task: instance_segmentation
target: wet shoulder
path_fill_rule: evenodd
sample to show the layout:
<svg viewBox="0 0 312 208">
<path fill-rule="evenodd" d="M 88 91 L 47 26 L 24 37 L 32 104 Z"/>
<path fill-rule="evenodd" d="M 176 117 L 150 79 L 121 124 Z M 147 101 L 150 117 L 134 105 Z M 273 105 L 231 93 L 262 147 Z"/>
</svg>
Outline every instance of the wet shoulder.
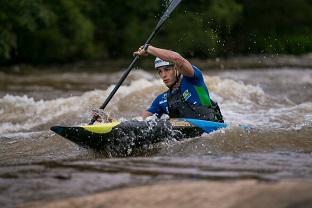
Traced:
<svg viewBox="0 0 312 208">
<path fill-rule="evenodd" d="M 200 69 L 197 67 L 193 65 L 192 66 L 194 70 L 194 78 L 197 79 L 203 79 L 203 75 Z"/>
<path fill-rule="evenodd" d="M 187 77 L 185 76 L 182 78 L 186 80 L 184 81 L 191 82 L 193 84 L 198 84 L 202 82 L 203 82 L 204 79 L 201 71 L 199 68 L 193 65 L 192 66 L 194 70 L 194 76 L 192 77 Z"/>
</svg>

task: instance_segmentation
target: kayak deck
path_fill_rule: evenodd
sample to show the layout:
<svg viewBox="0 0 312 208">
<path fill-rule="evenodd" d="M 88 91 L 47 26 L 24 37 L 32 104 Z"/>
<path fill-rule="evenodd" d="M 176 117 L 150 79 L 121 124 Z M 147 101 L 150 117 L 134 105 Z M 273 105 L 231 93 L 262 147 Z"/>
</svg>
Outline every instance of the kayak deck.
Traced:
<svg viewBox="0 0 312 208">
<path fill-rule="evenodd" d="M 201 120 L 193 119 L 189 120 L 187 119 L 176 119 L 164 120 L 160 119 L 158 120 L 143 121 L 133 120 L 121 122 L 104 123 L 92 125 L 67 127 L 63 126 L 55 126 L 51 127 L 52 131 L 81 146 L 91 148 L 96 150 L 113 149 L 116 151 L 121 151 L 124 149 L 141 147 L 147 145 L 170 140 L 180 140 L 186 138 L 196 137 L 206 132 L 208 133 L 224 127 L 226 125 L 214 122 L 207 123 L 207 121 L 202 121 L 205 123 L 197 123 Z M 193 122 L 197 122 L 194 126 Z M 209 127 L 212 129 L 204 129 Z"/>
</svg>

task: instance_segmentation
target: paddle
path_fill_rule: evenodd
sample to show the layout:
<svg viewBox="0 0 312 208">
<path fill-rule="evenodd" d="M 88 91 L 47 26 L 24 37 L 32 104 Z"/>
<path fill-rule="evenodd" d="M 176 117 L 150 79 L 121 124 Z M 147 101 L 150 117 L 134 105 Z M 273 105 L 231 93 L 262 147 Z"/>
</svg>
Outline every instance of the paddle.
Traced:
<svg viewBox="0 0 312 208">
<path fill-rule="evenodd" d="M 156 26 L 153 31 L 148 38 L 144 45 L 144 47 L 151 42 L 151 41 L 155 36 L 160 29 L 161 27 L 170 15 L 172 12 L 178 5 L 182 0 L 172 0 L 164 13 Z M 112 98 L 124 81 L 136 63 L 139 59 L 139 56 L 135 56 L 135 57 L 116 85 L 109 95 L 105 101 L 100 107 L 99 109 L 105 109 L 105 108 Z M 98 117 L 98 115 L 94 115 L 89 124 L 90 125 L 91 125 L 95 122 Z"/>
</svg>

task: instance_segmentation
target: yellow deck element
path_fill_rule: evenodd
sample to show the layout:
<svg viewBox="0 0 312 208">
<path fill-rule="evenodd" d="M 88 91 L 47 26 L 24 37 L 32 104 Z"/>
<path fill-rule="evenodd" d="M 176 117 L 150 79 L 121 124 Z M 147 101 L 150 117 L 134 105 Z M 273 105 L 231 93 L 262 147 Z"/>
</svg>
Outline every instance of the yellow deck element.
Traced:
<svg viewBox="0 0 312 208">
<path fill-rule="evenodd" d="M 101 123 L 93 125 L 84 126 L 80 126 L 83 128 L 88 131 L 95 133 L 97 133 L 102 134 L 107 133 L 111 131 L 113 127 L 114 127 L 121 123 L 117 121 L 109 123 Z"/>
</svg>

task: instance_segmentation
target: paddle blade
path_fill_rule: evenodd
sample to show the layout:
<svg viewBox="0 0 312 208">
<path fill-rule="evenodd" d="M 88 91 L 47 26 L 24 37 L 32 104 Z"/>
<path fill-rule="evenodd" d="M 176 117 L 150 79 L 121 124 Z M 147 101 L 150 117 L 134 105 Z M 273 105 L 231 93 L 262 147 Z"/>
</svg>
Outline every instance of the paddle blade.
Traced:
<svg viewBox="0 0 312 208">
<path fill-rule="evenodd" d="M 169 16 L 172 12 L 179 4 L 182 0 L 173 0 L 171 1 L 170 2 L 170 3 L 164 15 L 165 15 Z"/>
<path fill-rule="evenodd" d="M 156 27 L 156 28 L 161 26 L 170 15 L 172 12 L 179 4 L 182 0 L 174 0 L 170 1 L 170 3 L 165 12 L 158 23 Z"/>
</svg>

